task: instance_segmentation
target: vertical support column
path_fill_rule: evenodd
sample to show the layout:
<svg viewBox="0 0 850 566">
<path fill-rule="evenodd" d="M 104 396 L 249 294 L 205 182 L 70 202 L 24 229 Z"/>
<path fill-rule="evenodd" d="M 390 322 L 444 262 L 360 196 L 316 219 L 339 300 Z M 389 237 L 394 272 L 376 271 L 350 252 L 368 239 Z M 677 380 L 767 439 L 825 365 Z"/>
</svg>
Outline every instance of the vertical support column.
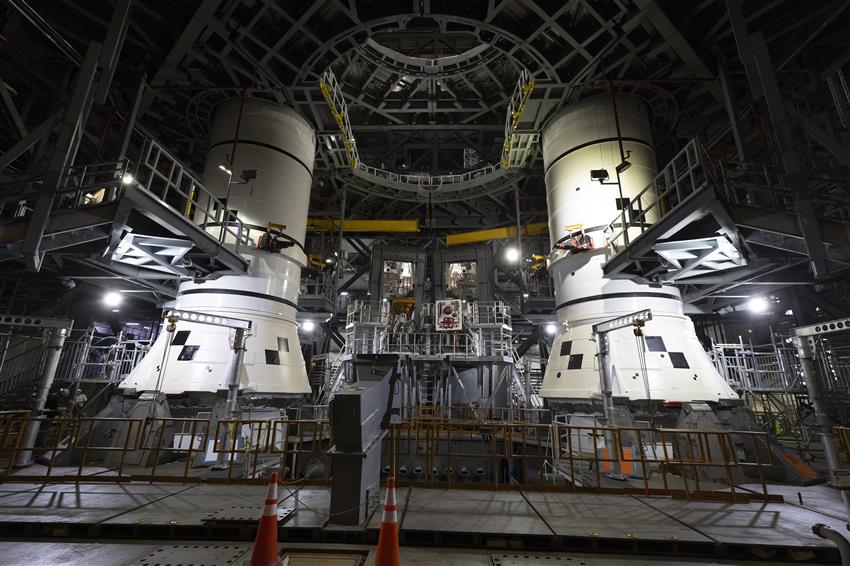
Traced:
<svg viewBox="0 0 850 566">
<path fill-rule="evenodd" d="M 802 166 L 797 150 L 797 141 L 790 125 L 764 36 L 761 31 L 749 36 L 739 0 L 726 0 L 727 9 L 740 56 L 743 62 L 754 99 L 764 98 L 780 150 L 782 162 L 786 173 L 788 185 L 795 199 L 795 207 L 807 252 L 811 259 L 811 267 L 816 278 L 828 276 L 828 267 L 818 221 L 814 214 L 807 185 L 802 175 Z"/>
<path fill-rule="evenodd" d="M 833 423 L 827 412 L 822 384 L 814 363 L 814 352 L 811 341 L 812 337 L 800 336 L 794 336 L 793 341 L 798 353 L 808 394 L 814 410 L 824 451 L 826 461 L 830 476 L 830 482 L 832 482 L 839 467 L 839 460 L 833 439 Z"/>
<path fill-rule="evenodd" d="M 600 379 L 600 384 L 603 401 L 604 416 L 608 425 L 612 425 L 613 413 L 613 395 L 610 372 L 609 345 L 608 332 L 600 332 L 595 334 L 595 338 L 598 358 Z"/>
<path fill-rule="evenodd" d="M 44 331 L 44 336 L 46 355 L 38 391 L 30 416 L 35 419 L 42 416 L 48 395 L 53 382 L 60 358 L 62 349 L 69 330 L 68 328 L 51 328 Z M 35 444 L 40 428 L 40 421 L 34 420 L 28 422 L 22 434 L 22 441 L 18 444 L 26 449 L 17 453 L 15 466 L 26 466 L 32 463 L 32 449 Z"/>
<path fill-rule="evenodd" d="M 723 99 L 724 103 L 730 123 L 732 133 L 736 148 L 739 162 L 746 162 L 746 155 L 742 135 L 742 130 L 740 122 L 738 118 L 737 109 L 733 96 L 727 68 L 723 59 L 719 57 L 719 67 L 718 72 Z"/>
<path fill-rule="evenodd" d="M 242 328 L 236 328 L 235 332 L 233 348 L 233 361 L 230 368 L 227 382 L 228 390 L 226 402 L 226 413 L 227 419 L 232 421 L 236 418 L 238 411 L 238 393 L 240 382 L 240 374 L 243 362 L 245 347 L 246 330 Z M 221 468 L 226 467 L 229 459 L 229 454 L 226 449 L 230 440 L 231 434 L 235 434 L 235 430 L 229 426 L 224 428 L 224 433 L 221 442 L 222 451 L 220 450 L 217 457 L 216 468 Z"/>
<path fill-rule="evenodd" d="M 123 135 L 119 153 L 117 159 L 120 161 L 125 160 L 131 137 L 139 114 L 140 107 L 147 84 L 146 79 L 146 75 L 143 75 L 139 82 L 133 101 L 131 111 L 126 121 L 125 131 Z"/>
<path fill-rule="evenodd" d="M 522 264 L 523 260 L 522 247 L 522 232 L 520 208 L 519 195 L 519 189 L 517 188 L 514 192 L 515 201 L 516 223 L 516 240 L 517 250 L 519 257 L 519 268 L 518 273 L 520 285 L 520 292 L 519 303 L 522 307 L 524 300 L 525 287 L 524 285 Z"/>
<path fill-rule="evenodd" d="M 103 69 L 95 96 L 97 103 L 102 105 L 106 103 L 114 72 L 117 66 L 129 23 L 129 14 L 134 0 L 118 0 L 104 42 L 104 47 L 100 56 L 100 65 Z"/>
<path fill-rule="evenodd" d="M 40 269 L 42 258 L 40 245 L 61 179 L 69 162 L 72 162 L 84 127 L 92 99 L 91 92 L 94 84 L 100 50 L 100 44 L 92 42 L 89 46 L 72 95 L 63 117 L 61 129 L 48 164 L 34 210 L 28 222 L 21 250 L 27 268 L 36 271 Z"/>
<path fill-rule="evenodd" d="M 764 96 L 779 146 L 783 165 L 786 173 L 787 181 L 795 200 L 795 207 L 807 252 L 810 257 L 812 269 L 816 279 L 828 275 L 826 256 L 818 220 L 815 216 L 811 201 L 809 188 L 804 178 L 802 165 L 797 149 L 799 143 L 792 130 L 778 85 L 763 32 L 756 32 L 750 39 L 761 83 L 764 90 Z"/>
<path fill-rule="evenodd" d="M 335 287 L 338 291 L 342 283 L 343 261 L 344 226 L 344 221 L 346 209 L 347 189 L 344 185 L 342 192 L 338 231 L 338 254 L 336 266 L 336 283 Z M 337 302 L 339 301 L 339 297 L 337 297 Z"/>
<path fill-rule="evenodd" d="M 725 0 L 727 11 L 738 51 L 739 57 L 743 63 L 750 85 L 750 92 L 754 99 L 762 98 L 763 94 L 750 44 L 746 23 L 741 6 L 741 0 Z"/>
</svg>

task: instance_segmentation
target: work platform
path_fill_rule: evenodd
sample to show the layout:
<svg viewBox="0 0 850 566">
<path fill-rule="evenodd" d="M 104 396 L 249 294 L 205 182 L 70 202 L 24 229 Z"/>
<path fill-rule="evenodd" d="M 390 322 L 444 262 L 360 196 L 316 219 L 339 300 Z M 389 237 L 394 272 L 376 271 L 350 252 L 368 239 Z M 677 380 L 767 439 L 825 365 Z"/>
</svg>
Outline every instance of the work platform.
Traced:
<svg viewBox="0 0 850 566">
<path fill-rule="evenodd" d="M 836 547 L 811 533 L 811 526 L 818 522 L 840 527 L 846 521 L 838 492 L 824 485 L 804 487 L 770 486 L 771 490 L 786 494 L 786 503 L 707 501 L 690 501 L 658 497 L 508 490 L 398 488 L 400 540 L 405 547 L 426 547 L 484 549 L 505 554 L 599 552 L 661 556 L 693 559 L 766 560 L 770 563 L 786 562 L 839 563 Z M 0 485 L 0 534 L 6 541 L 36 538 L 116 540 L 156 540 L 160 546 L 178 541 L 247 542 L 253 539 L 266 487 L 259 485 L 120 483 L 116 484 L 39 484 L 7 483 Z M 326 487 L 280 487 L 281 509 L 290 510 L 281 524 L 282 544 L 309 543 L 371 545 L 376 542 L 380 523 L 380 510 L 362 527 L 328 526 L 330 493 Z M 485 564 L 520 564 L 524 562 L 491 562 Z M 232 515 L 230 520 L 213 519 L 217 516 Z M 762 487 L 742 485 L 742 489 Z"/>
</svg>

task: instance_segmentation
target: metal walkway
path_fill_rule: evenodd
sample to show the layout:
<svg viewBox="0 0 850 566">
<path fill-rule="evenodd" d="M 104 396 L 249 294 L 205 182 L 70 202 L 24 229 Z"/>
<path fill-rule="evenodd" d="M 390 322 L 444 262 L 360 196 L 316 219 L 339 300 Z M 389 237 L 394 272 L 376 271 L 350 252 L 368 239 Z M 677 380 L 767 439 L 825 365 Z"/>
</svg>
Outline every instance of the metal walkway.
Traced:
<svg viewBox="0 0 850 566">
<path fill-rule="evenodd" d="M 45 254 L 63 252 L 90 243 L 106 246 L 107 252 L 95 262 L 120 275 L 141 278 L 148 276 L 202 277 L 215 272 L 244 273 L 248 264 L 238 253 L 240 248 L 251 244 L 251 231 L 178 160 L 153 139 L 147 138 L 142 145 L 141 153 L 135 162 L 124 161 L 71 166 L 64 172 L 38 249 Z M 6 210 L 0 219 L 0 261 L 19 257 L 38 192 L 31 191 L 0 202 L 0 211 Z"/>
<path fill-rule="evenodd" d="M 807 559 L 818 563 L 839 563 L 836 547 L 811 533 L 811 524 L 841 522 L 839 500 L 825 485 L 794 489 L 788 503 L 760 503 L 694 502 L 654 498 L 536 492 L 400 488 L 398 494 L 401 545 L 412 546 L 506 549 L 516 552 L 542 551 L 647 554 L 684 558 L 764 559 L 773 564 Z M 143 539 L 213 541 L 253 541 L 257 519 L 265 491 L 265 486 L 184 485 L 137 483 L 111 485 L 0 485 L 0 537 L 10 540 L 43 537 L 65 541 L 72 539 Z M 301 542 L 320 543 L 375 544 L 381 515 L 377 512 L 363 525 L 352 528 L 328 527 L 330 493 L 325 487 L 282 488 L 280 505 L 294 510 L 281 526 L 281 538 L 285 546 Z M 223 522 L 211 519 L 223 509 L 236 507 L 245 510 L 246 520 Z"/>
<path fill-rule="evenodd" d="M 688 283 L 690 279 L 713 275 L 731 282 L 777 267 L 776 263 L 759 257 L 752 251 L 757 248 L 779 250 L 806 264 L 807 251 L 794 207 L 795 202 L 784 173 L 780 169 L 762 164 L 727 162 L 711 163 L 698 141 L 693 139 L 659 172 L 654 181 L 640 192 L 605 229 L 608 260 L 602 269 L 608 277 L 628 278 L 647 283 Z M 835 192 L 827 178 L 807 178 L 817 196 L 813 203 L 819 211 L 818 218 L 827 260 L 835 266 L 846 267 L 850 262 L 850 217 L 846 201 L 831 195 Z"/>
</svg>

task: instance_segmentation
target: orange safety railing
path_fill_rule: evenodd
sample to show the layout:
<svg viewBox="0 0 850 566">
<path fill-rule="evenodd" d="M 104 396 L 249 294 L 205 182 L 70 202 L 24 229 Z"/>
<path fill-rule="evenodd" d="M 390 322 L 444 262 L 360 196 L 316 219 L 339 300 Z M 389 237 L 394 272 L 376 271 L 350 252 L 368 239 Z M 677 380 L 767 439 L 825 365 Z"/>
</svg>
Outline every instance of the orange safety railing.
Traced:
<svg viewBox="0 0 850 566">
<path fill-rule="evenodd" d="M 224 455 L 228 463 L 225 481 L 234 482 L 243 477 L 259 478 L 264 466 L 280 464 L 279 483 L 320 484 L 328 483 L 330 479 L 330 469 L 328 451 L 333 444 L 329 421 L 323 420 L 254 419 L 254 420 L 217 421 L 215 439 L 227 439 L 226 443 L 217 442 L 215 453 Z M 208 481 L 221 481 L 220 478 L 208 478 Z M 240 430 L 241 434 L 232 434 L 236 430 Z"/>
<path fill-rule="evenodd" d="M 766 432 L 590 426 L 548 422 L 545 413 L 533 410 L 457 407 L 450 414 L 469 418 L 444 418 L 440 410 L 406 410 L 407 418 L 390 426 L 382 442 L 383 463 L 393 471 L 401 484 L 429 487 L 582 491 L 738 501 L 781 499 L 768 493 L 766 479 L 774 462 Z M 283 483 L 328 485 L 332 473 L 329 453 L 334 441 L 328 420 L 249 419 L 212 421 L 206 418 L 151 417 L 147 418 L 38 418 L 17 414 L 0 415 L 0 481 L 122 482 L 127 481 L 175 482 L 260 483 L 266 470 L 276 468 Z M 23 446 L 23 429 L 37 421 L 41 431 L 35 446 Z M 22 451 L 31 451 L 40 464 L 16 470 L 15 461 Z M 738 483 L 760 483 L 760 493 L 735 487 Z M 838 436 L 847 447 L 849 429 L 838 429 Z"/>
<path fill-rule="evenodd" d="M 304 483 L 323 484 L 328 482 L 330 466 L 325 460 L 332 441 L 327 420 L 291 420 L 283 419 L 218 421 L 213 427 L 210 419 L 162 417 L 138 418 L 108 418 L 100 417 L 66 418 L 29 417 L 18 414 L 0 415 L 0 482 L 11 481 L 112 482 L 139 481 L 192 483 L 201 481 L 231 483 L 263 483 L 262 474 L 266 467 L 282 467 L 284 483 Z M 35 446 L 23 446 L 23 430 L 33 422 L 39 422 L 40 433 Z M 16 469 L 15 463 L 19 453 L 30 450 L 39 465 Z M 211 472 L 208 466 L 222 459 L 227 466 L 223 473 Z M 238 431 L 238 434 L 223 435 L 224 430 Z"/>
<path fill-rule="evenodd" d="M 467 420 L 426 418 L 409 420 L 391 427 L 383 445 L 384 461 L 402 484 L 425 487 L 457 487 L 487 489 L 529 489 L 670 496 L 691 499 L 721 499 L 735 501 L 781 499 L 767 492 L 766 475 L 774 464 L 767 435 L 761 432 L 715 431 L 680 429 L 645 429 L 634 427 L 581 426 L 565 424 L 473 419 Z M 760 494 L 735 487 L 746 478 L 746 483 L 756 482 L 762 486 Z"/>
</svg>

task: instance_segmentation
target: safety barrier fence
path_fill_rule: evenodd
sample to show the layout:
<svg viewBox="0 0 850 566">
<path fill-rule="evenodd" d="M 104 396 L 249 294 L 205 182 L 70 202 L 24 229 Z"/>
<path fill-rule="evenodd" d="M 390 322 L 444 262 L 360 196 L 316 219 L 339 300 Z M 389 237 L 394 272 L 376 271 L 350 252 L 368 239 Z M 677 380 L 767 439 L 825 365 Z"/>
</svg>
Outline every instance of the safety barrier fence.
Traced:
<svg viewBox="0 0 850 566">
<path fill-rule="evenodd" d="M 0 481 L 101 482 L 139 481 L 193 483 L 204 481 L 211 483 L 264 483 L 263 474 L 268 467 L 280 468 L 281 483 L 298 484 L 326 484 L 329 480 L 330 467 L 326 461 L 332 439 L 328 420 L 253 419 L 213 421 L 201 418 L 152 417 L 146 418 L 112 418 L 102 417 L 64 418 L 28 417 L 18 412 L 0 413 Z M 24 429 L 37 424 L 41 431 L 34 446 L 23 445 Z M 17 469 L 15 464 L 19 454 L 31 452 L 40 465 Z"/>
<path fill-rule="evenodd" d="M 763 432 L 587 426 L 525 421 L 441 419 L 424 415 L 391 427 L 383 445 L 385 472 L 393 472 L 401 485 L 447 488 L 512 489 L 670 496 L 676 498 L 738 501 L 782 499 L 768 493 L 766 479 L 775 464 L 767 435 Z M 760 492 L 738 489 L 737 484 L 755 482 L 761 486 Z"/>
<path fill-rule="evenodd" d="M 551 421 L 551 413 L 550 409 L 535 408 L 459 405 L 455 406 L 437 405 L 409 405 L 401 408 L 400 413 L 403 419 L 415 422 L 466 421 L 471 421 L 483 423 L 492 421 L 515 422 L 546 424 Z"/>
<path fill-rule="evenodd" d="M 731 501 L 778 500 L 767 491 L 766 478 L 774 464 L 766 433 L 753 432 L 589 426 L 547 422 L 545 411 L 530 409 L 521 414 L 506 408 L 466 408 L 468 415 L 459 409 L 449 414 L 471 418 L 441 418 L 440 414 L 406 411 L 408 418 L 389 427 L 381 445 L 386 473 L 393 470 L 402 486 L 493 489 L 519 489 L 620 494 L 661 495 L 691 499 L 718 499 Z M 150 482 L 259 484 L 268 469 L 277 469 L 283 484 L 328 485 L 332 473 L 328 451 L 334 444 L 328 420 L 253 419 L 213 421 L 201 418 L 37 418 L 15 413 L 0 413 L 0 481 L 34 482 Z M 26 426 L 41 425 L 41 432 L 35 446 L 22 445 Z M 31 452 L 40 465 L 17 469 L 14 465 L 19 454 Z M 761 492 L 736 488 L 741 482 L 761 484 Z M 840 432 L 847 443 L 846 429 Z"/>
</svg>

